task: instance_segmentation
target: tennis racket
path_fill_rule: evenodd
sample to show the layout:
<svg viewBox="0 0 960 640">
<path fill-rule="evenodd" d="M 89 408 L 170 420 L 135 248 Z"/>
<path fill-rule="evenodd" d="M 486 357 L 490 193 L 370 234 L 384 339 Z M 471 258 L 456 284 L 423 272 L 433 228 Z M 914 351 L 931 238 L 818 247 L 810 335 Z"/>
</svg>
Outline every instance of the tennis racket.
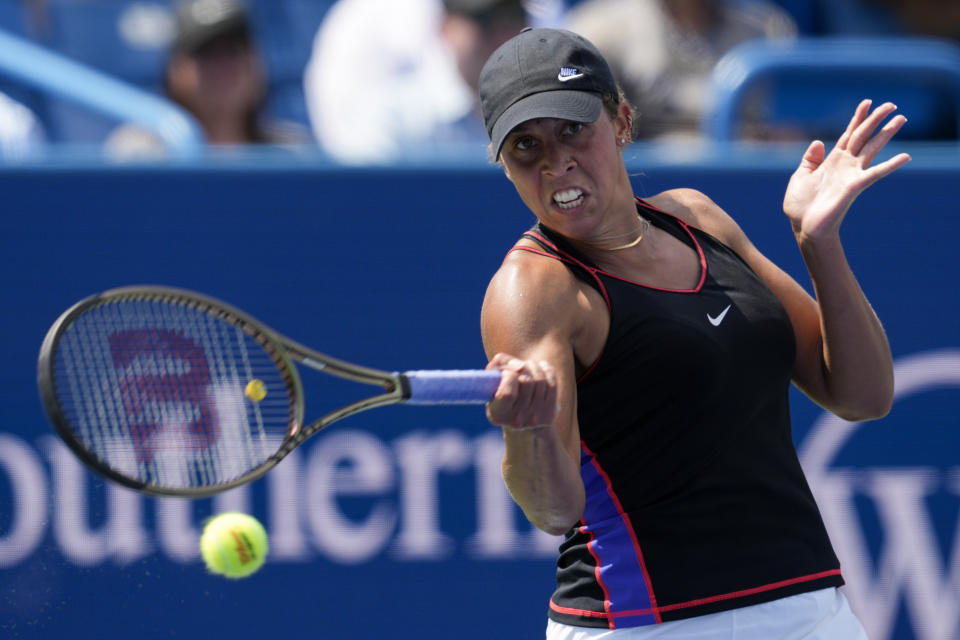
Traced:
<svg viewBox="0 0 960 640">
<path fill-rule="evenodd" d="M 86 298 L 65 311 L 47 332 L 38 359 L 38 387 L 47 415 L 66 444 L 95 471 L 125 486 L 145 493 L 197 497 L 214 494 L 259 478 L 305 440 L 338 420 L 365 410 L 397 403 L 424 404 L 478 404 L 490 401 L 499 383 L 500 372 L 483 370 L 387 372 L 347 363 L 310 349 L 280 335 L 242 311 L 210 297 L 184 290 L 153 286 L 117 288 Z M 302 384 L 295 363 L 344 379 L 382 388 L 380 392 L 346 404 L 335 395 L 333 402 L 338 408 L 305 425 Z"/>
</svg>

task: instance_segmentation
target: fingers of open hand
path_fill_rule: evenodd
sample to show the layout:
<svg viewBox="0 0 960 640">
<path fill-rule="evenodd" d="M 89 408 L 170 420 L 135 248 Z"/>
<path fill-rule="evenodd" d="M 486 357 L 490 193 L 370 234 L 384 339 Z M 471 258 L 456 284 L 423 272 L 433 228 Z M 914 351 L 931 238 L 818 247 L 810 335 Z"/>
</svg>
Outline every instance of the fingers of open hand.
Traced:
<svg viewBox="0 0 960 640">
<path fill-rule="evenodd" d="M 487 406 L 488 419 L 495 424 L 516 429 L 526 429 L 552 425 L 557 413 L 557 379 L 556 372 L 550 364 L 542 361 L 526 361 L 508 357 L 504 358 L 495 357 L 490 364 L 502 372 L 501 382 L 493 400 Z"/>
<path fill-rule="evenodd" d="M 875 166 L 871 166 L 878 154 L 908 120 L 902 115 L 896 115 L 877 130 L 883 120 L 896 110 L 896 106 L 891 103 L 885 103 L 873 111 L 854 131 L 850 139 L 847 150 L 853 157 L 856 164 L 862 172 L 856 186 L 859 191 L 888 175 L 910 160 L 910 155 L 903 153 L 899 154 Z"/>
<path fill-rule="evenodd" d="M 837 228 L 854 199 L 868 186 L 892 172 L 911 159 L 907 154 L 900 154 L 875 166 L 871 166 L 877 155 L 907 120 L 898 114 L 880 126 L 897 108 L 894 104 L 887 102 L 871 110 L 871 101 L 865 99 L 858 106 L 854 115 L 832 151 L 824 158 L 822 144 L 816 141 L 809 146 L 799 167 L 792 177 L 784 201 L 784 210 L 797 229 L 806 229 L 813 233 L 823 230 Z"/>
<path fill-rule="evenodd" d="M 877 165 L 872 167 L 866 172 L 867 184 L 871 184 L 888 175 L 911 160 L 910 154 L 905 153 L 901 153 Z"/>
<path fill-rule="evenodd" d="M 893 118 L 877 132 L 882 121 L 898 109 L 893 103 L 887 102 L 870 112 L 870 100 L 865 100 L 858 107 L 846 130 L 837 143 L 837 148 L 848 152 L 854 156 L 860 157 L 864 166 L 868 165 L 883 147 L 903 125 L 907 121 L 904 116 L 898 115 Z"/>
<path fill-rule="evenodd" d="M 824 143 L 819 140 L 814 140 L 808 147 L 804 154 L 800 165 L 797 172 L 805 173 L 815 171 L 822 163 L 826 155 Z"/>
<path fill-rule="evenodd" d="M 835 148 L 842 150 L 847 150 L 854 133 L 857 128 L 864 120 L 869 112 L 872 101 L 868 99 L 860 102 L 857 107 L 854 114 L 843 133 L 837 141 Z"/>
<path fill-rule="evenodd" d="M 884 125 L 876 135 L 869 139 L 862 149 L 861 156 L 864 168 L 869 166 L 883 147 L 884 147 L 908 120 L 902 115 L 897 115 Z"/>
</svg>

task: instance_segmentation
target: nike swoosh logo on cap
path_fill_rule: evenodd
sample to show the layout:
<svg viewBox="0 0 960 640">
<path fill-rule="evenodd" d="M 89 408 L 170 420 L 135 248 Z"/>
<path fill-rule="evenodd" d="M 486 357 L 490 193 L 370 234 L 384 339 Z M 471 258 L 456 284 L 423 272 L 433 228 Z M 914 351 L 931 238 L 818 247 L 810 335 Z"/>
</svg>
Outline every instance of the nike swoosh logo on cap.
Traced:
<svg viewBox="0 0 960 640">
<path fill-rule="evenodd" d="M 714 317 L 708 313 L 707 316 L 708 320 L 712 325 L 716 327 L 720 325 L 723 321 L 725 317 L 731 306 L 728 304 L 727 306 L 718 316 Z"/>
<path fill-rule="evenodd" d="M 560 82 L 568 82 L 568 81 L 584 77 L 584 74 L 573 68 L 566 67 L 562 67 L 557 77 Z"/>
</svg>

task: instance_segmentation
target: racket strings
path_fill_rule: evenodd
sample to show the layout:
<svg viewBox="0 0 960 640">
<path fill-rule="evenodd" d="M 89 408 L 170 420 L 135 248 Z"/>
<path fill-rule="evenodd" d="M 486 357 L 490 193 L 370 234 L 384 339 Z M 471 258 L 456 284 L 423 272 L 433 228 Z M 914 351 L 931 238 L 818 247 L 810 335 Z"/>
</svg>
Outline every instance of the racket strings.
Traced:
<svg viewBox="0 0 960 640">
<path fill-rule="evenodd" d="M 61 335 L 54 360 L 54 380 L 59 403 L 80 444 L 109 469 L 135 481 L 159 487 L 185 489 L 230 483 L 264 463 L 277 451 L 290 428 L 296 394 L 290 374 L 252 330 L 218 314 L 167 299 L 119 299 L 91 307 L 77 317 Z M 267 393 L 262 398 L 246 390 L 256 380 Z"/>
</svg>

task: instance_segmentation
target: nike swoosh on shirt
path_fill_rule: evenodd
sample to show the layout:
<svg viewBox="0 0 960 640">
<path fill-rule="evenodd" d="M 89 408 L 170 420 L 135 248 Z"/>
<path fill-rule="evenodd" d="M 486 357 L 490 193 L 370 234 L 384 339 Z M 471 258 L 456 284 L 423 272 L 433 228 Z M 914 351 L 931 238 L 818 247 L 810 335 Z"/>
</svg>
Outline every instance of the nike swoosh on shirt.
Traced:
<svg viewBox="0 0 960 640">
<path fill-rule="evenodd" d="M 708 320 L 712 325 L 716 327 L 720 325 L 723 321 L 725 317 L 731 306 L 728 304 L 727 306 L 718 316 L 714 317 L 708 313 L 707 316 Z"/>
</svg>

